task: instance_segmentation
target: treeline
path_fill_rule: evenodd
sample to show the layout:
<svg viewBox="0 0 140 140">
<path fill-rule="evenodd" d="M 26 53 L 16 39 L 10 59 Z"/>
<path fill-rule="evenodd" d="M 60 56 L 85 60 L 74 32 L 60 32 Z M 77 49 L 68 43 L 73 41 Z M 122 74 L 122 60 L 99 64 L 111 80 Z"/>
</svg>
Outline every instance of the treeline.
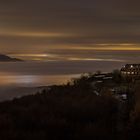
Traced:
<svg viewBox="0 0 140 140">
<path fill-rule="evenodd" d="M 130 118 L 127 120 L 123 130 L 120 132 L 118 128 L 119 118 L 118 120 L 119 110 L 119 101 L 114 98 L 110 96 L 98 96 L 94 94 L 91 87 L 88 83 L 90 78 L 84 76 L 79 79 L 73 80 L 73 82 L 66 85 L 57 86 L 53 86 L 48 89 L 44 89 L 41 93 L 37 93 L 36 95 L 31 95 L 23 97 L 19 99 L 15 99 L 12 101 L 7 101 L 0 104 L 0 139 L 5 140 L 13 140 L 17 139 L 24 140 L 61 140 L 78 140 L 85 139 L 89 140 L 91 139 L 100 140 L 104 139 L 111 140 L 127 139 L 130 140 L 139 138 L 140 124 L 140 114 L 136 113 L 130 113 Z"/>
</svg>

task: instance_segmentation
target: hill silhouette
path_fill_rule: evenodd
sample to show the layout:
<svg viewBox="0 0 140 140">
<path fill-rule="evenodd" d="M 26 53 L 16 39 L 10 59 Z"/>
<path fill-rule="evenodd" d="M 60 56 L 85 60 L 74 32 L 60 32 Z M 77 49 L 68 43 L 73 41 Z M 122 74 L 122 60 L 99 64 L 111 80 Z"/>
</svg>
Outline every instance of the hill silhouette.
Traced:
<svg viewBox="0 0 140 140">
<path fill-rule="evenodd" d="M 75 79 L 65 85 L 53 86 L 48 87 L 40 92 L 36 93 L 35 95 L 31 95 L 25 96 L 20 99 L 16 98 L 11 101 L 7 101 L 0 103 L 0 138 L 5 140 L 12 139 L 17 139 L 28 140 L 32 139 L 36 140 L 40 139 L 41 140 L 79 140 L 83 139 L 92 140 L 92 139 L 99 140 L 105 139 L 110 140 L 128 140 L 139 139 L 140 123 L 140 114 L 135 115 L 130 111 L 129 101 L 120 100 L 113 97 L 108 94 L 107 86 L 115 85 L 119 85 L 117 75 L 115 75 L 113 81 L 109 82 L 111 80 L 105 82 L 101 87 L 98 84 L 97 88 L 102 88 L 105 94 L 97 95 L 94 90 L 100 91 L 92 86 L 90 82 L 102 77 L 97 75 L 95 76 L 83 76 L 79 79 Z"/>
<path fill-rule="evenodd" d="M 15 58 L 12 58 L 6 55 L 2 54 L 0 54 L 0 62 L 10 62 L 23 61 L 23 60 Z"/>
</svg>

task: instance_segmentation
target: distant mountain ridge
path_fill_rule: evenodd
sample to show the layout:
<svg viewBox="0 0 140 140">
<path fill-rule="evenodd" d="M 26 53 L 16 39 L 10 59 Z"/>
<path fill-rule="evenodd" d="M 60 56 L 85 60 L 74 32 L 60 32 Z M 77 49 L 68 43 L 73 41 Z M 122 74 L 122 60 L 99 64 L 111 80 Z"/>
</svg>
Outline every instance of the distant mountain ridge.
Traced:
<svg viewBox="0 0 140 140">
<path fill-rule="evenodd" d="M 23 61 L 23 60 L 16 58 L 12 58 L 6 55 L 2 54 L 0 54 L 0 62 L 10 62 Z"/>
</svg>

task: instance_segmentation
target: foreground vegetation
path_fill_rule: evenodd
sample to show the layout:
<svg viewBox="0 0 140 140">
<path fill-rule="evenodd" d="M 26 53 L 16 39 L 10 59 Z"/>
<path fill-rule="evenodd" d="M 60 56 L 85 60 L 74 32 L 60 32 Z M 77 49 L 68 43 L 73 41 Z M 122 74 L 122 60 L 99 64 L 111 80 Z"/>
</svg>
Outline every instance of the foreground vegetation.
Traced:
<svg viewBox="0 0 140 140">
<path fill-rule="evenodd" d="M 15 99 L 12 101 L 7 101 L 0 104 L 0 139 L 5 140 L 11 139 L 29 140 L 33 139 L 36 140 L 40 139 L 41 140 L 76 140 L 85 139 L 89 140 L 91 139 L 100 140 L 104 139 L 111 140 L 125 140 L 139 139 L 140 137 L 139 133 L 140 129 L 140 113 L 134 109 L 132 104 L 128 108 L 129 102 L 125 101 L 124 103 L 108 94 L 98 95 L 98 96 L 93 92 L 93 88 L 90 83 L 94 79 L 93 75 L 88 75 L 72 81 L 65 85 L 56 86 L 52 86 L 35 95 L 31 95 L 23 97 L 19 99 Z M 116 72 L 113 76 L 114 84 L 118 85 L 123 81 L 120 76 Z M 119 106 L 125 103 L 125 109 Z M 107 85 L 102 85 L 101 89 Z M 121 80 L 119 84 L 117 80 Z"/>
</svg>

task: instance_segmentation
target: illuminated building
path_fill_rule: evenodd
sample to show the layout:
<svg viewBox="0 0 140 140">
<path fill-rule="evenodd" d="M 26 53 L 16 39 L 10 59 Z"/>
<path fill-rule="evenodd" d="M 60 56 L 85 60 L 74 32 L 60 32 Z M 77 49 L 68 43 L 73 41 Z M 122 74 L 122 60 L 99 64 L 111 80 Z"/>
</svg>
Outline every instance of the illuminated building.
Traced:
<svg viewBox="0 0 140 140">
<path fill-rule="evenodd" d="M 125 76 L 125 75 L 128 76 L 134 76 L 139 77 L 140 75 L 140 64 L 126 64 L 125 66 L 121 68 L 121 74 Z"/>
</svg>

